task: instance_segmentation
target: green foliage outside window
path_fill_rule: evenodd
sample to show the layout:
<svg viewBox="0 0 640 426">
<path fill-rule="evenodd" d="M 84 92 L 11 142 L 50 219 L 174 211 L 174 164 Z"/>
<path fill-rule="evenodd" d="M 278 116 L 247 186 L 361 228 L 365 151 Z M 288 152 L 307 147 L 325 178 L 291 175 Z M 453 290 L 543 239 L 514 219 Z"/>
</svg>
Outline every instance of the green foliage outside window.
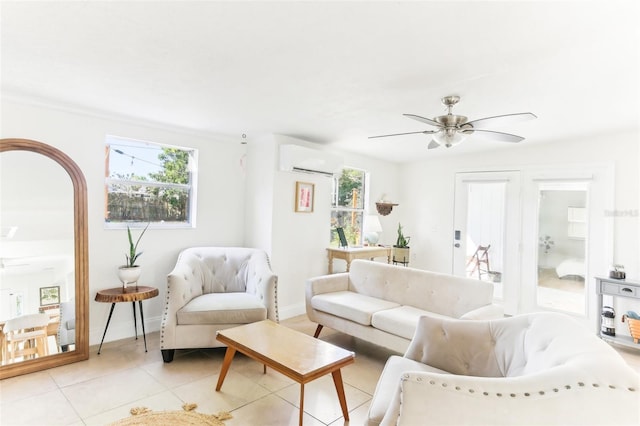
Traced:
<svg viewBox="0 0 640 426">
<path fill-rule="evenodd" d="M 343 228 L 347 240 L 350 245 L 360 245 L 362 240 L 362 231 L 364 211 L 365 195 L 365 173 L 363 170 L 344 168 L 340 176 L 334 182 L 334 196 L 332 204 L 331 225 L 330 246 L 335 247 L 339 246 L 339 239 L 336 230 L 339 227 Z"/>
</svg>

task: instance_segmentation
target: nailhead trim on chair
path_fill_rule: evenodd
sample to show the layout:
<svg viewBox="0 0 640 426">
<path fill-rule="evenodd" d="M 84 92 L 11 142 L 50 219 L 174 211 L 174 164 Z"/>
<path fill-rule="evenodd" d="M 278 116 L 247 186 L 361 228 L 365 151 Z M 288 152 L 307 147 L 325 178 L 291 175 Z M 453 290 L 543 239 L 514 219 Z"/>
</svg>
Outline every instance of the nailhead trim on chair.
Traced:
<svg viewBox="0 0 640 426">
<path fill-rule="evenodd" d="M 553 388 L 547 391 L 541 390 L 537 392 L 539 395 L 544 396 L 548 392 L 559 393 L 561 389 L 557 388 Z M 430 385 L 436 385 L 440 384 L 441 387 L 446 388 L 448 387 L 448 383 L 445 382 L 439 383 L 435 380 L 429 380 L 428 383 Z M 410 378 L 410 374 L 404 373 L 401 380 L 405 381 Z M 571 390 L 573 389 L 571 385 L 565 385 L 563 390 Z M 514 393 L 510 393 L 509 395 L 512 399 L 518 397 L 518 394 Z M 416 377 L 415 380 L 417 382 L 423 382 L 423 377 Z M 614 390 L 618 388 L 614 385 L 608 385 L 607 388 Z M 521 395 L 525 397 L 530 397 L 532 393 L 526 392 Z M 595 388 L 601 387 L 601 385 L 597 383 L 593 383 L 591 386 Z M 469 388 L 467 391 L 472 394 L 476 392 L 476 389 Z M 582 382 L 578 382 L 577 385 L 579 387 L 584 387 L 586 383 Z M 634 392 L 637 390 L 634 388 L 627 388 L 626 391 Z M 492 395 L 488 392 L 484 391 L 483 390 L 482 395 L 487 396 Z M 497 392 L 499 393 L 495 393 L 495 397 L 502 397 L 504 394 Z M 464 390 L 459 386 L 455 386 L 455 390 L 460 391 Z"/>
</svg>

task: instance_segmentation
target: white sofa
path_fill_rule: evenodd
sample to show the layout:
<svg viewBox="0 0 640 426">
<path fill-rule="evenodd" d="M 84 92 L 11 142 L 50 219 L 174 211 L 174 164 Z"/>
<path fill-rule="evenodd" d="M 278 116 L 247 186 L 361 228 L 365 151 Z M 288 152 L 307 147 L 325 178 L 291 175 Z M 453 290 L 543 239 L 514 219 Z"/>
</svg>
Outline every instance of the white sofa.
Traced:
<svg viewBox="0 0 640 426">
<path fill-rule="evenodd" d="M 174 268 L 167 278 L 167 291 L 160 332 L 160 344 L 163 360 L 168 363 L 173 360 L 175 349 L 202 348 L 225 346 L 216 339 L 216 331 L 227 328 L 268 319 L 278 322 L 277 289 L 277 277 L 271 269 L 267 254 L 259 249 L 235 247 L 196 247 L 182 250 Z"/>
<path fill-rule="evenodd" d="M 311 278 L 306 281 L 306 311 L 310 320 L 317 323 L 316 338 L 325 326 L 401 353 L 406 350 L 414 334 L 419 317 L 427 313 L 435 316 L 468 319 L 486 319 L 503 317 L 503 307 L 493 304 L 493 283 L 365 260 L 353 260 L 349 272 Z"/>
<path fill-rule="evenodd" d="M 557 313 L 536 313 L 501 319 L 484 321 L 464 321 L 426 316 L 420 318 L 416 333 L 404 357 L 393 356 L 387 361 L 371 402 L 367 425 L 612 425 L 640 425 L 640 377 L 617 352 L 588 329 L 569 316 Z"/>
</svg>

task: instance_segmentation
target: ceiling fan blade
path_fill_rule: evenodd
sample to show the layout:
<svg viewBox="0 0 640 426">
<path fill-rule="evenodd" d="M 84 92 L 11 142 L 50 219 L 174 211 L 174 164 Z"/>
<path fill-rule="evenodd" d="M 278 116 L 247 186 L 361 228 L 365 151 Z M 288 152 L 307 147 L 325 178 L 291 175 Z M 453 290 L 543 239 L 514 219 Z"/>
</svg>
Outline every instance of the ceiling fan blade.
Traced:
<svg viewBox="0 0 640 426">
<path fill-rule="evenodd" d="M 501 126 L 537 118 L 535 114 L 528 112 L 526 113 L 518 113 L 510 114 L 488 117 L 471 121 L 465 124 L 470 124 L 476 129 L 486 129 L 489 127 Z"/>
<path fill-rule="evenodd" d="M 404 133 L 390 134 L 384 135 L 372 136 L 368 137 L 369 139 L 374 138 L 380 138 L 384 137 L 397 136 L 415 134 L 431 134 L 436 132 L 434 131 L 419 131 L 415 132 L 410 132 Z"/>
<path fill-rule="evenodd" d="M 430 150 L 430 149 L 434 149 L 439 147 L 440 146 L 436 141 L 432 140 L 429 144 L 427 148 Z"/>
<path fill-rule="evenodd" d="M 406 117 L 411 118 L 418 121 L 431 125 L 438 127 L 442 127 L 442 125 L 436 121 L 427 118 L 412 114 L 402 114 Z"/>
<path fill-rule="evenodd" d="M 521 141 L 525 139 L 524 137 L 506 133 L 487 130 L 477 129 L 474 128 L 473 130 L 462 131 L 460 132 L 468 135 L 475 134 L 485 138 L 503 142 L 512 142 L 516 143 Z"/>
</svg>

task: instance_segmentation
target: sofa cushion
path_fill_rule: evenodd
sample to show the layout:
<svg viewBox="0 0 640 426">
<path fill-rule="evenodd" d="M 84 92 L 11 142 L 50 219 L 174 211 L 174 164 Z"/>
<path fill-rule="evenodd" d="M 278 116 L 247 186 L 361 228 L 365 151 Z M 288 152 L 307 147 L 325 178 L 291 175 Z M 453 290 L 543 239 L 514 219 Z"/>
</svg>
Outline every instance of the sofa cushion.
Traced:
<svg viewBox="0 0 640 426">
<path fill-rule="evenodd" d="M 372 400 L 370 404 L 369 415 L 369 425 L 379 425 L 387 411 L 393 412 L 392 416 L 396 414 L 399 415 L 400 407 L 400 382 L 403 374 L 410 371 L 433 372 L 438 373 L 449 374 L 449 373 L 411 359 L 393 355 L 387 361 L 379 380 Z M 393 409 L 389 406 L 394 405 Z"/>
<path fill-rule="evenodd" d="M 392 334 L 409 339 L 412 339 L 420 316 L 427 315 L 438 318 L 448 318 L 445 316 L 430 312 L 410 306 L 399 306 L 394 308 L 376 312 L 373 314 L 371 323 L 373 327 Z"/>
<path fill-rule="evenodd" d="M 202 295 L 193 299 L 177 312 L 177 321 L 179 325 L 206 324 L 225 324 L 229 323 L 238 324 L 245 324 L 260 321 L 267 318 L 267 310 L 263 303 L 254 295 L 241 292 L 236 292 L 232 293 L 212 293 Z"/>
<path fill-rule="evenodd" d="M 311 304 L 314 309 L 356 322 L 366 326 L 371 325 L 371 318 L 374 313 L 387 309 L 391 309 L 400 306 L 396 303 L 364 295 L 349 291 L 340 291 L 337 292 L 321 294 L 313 296 L 311 300 Z"/>
</svg>

